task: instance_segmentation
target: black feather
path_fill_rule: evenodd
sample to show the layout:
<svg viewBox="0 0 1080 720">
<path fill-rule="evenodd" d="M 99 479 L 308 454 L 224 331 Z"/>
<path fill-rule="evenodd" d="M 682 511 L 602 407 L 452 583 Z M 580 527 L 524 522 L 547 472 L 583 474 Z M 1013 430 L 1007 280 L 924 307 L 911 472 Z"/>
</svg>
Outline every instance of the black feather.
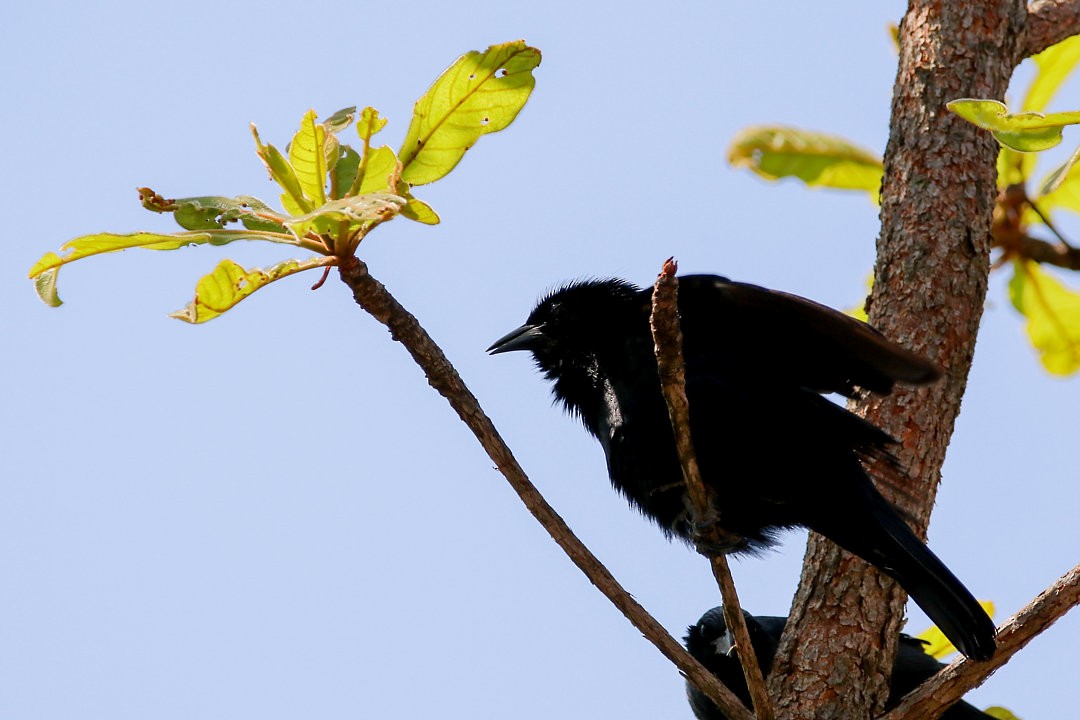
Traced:
<svg viewBox="0 0 1080 720">
<path fill-rule="evenodd" d="M 930 382 L 941 375 L 935 364 L 895 344 L 868 325 L 812 301 L 715 276 L 696 275 L 680 278 L 679 309 L 682 321 L 691 429 L 703 480 L 715 489 L 720 528 L 744 540 L 731 551 L 755 551 L 770 545 L 781 530 L 802 525 L 815 530 L 894 577 L 967 657 L 986 659 L 995 651 L 993 624 L 967 590 L 912 532 L 872 483 L 867 470 L 882 478 L 903 474 L 890 451 L 895 441 L 882 430 L 823 397 L 820 393 L 890 392 L 896 382 Z M 621 280 L 594 280 L 571 284 L 546 296 L 529 315 L 526 324 L 497 341 L 488 351 L 528 350 L 553 386 L 554 395 L 601 442 L 613 486 L 669 536 L 692 539 L 687 501 L 667 410 L 661 393 L 649 324 L 651 293 Z"/>
<path fill-rule="evenodd" d="M 750 709 L 751 702 L 738 653 L 728 632 L 722 608 L 716 607 L 704 614 L 698 623 L 689 627 L 684 639 L 688 651 L 724 684 Z M 894 661 L 886 710 L 891 709 L 907 694 L 945 666 L 924 652 L 924 643 L 901 633 L 897 654 Z M 753 650 L 763 674 L 767 676 L 770 671 L 787 618 L 766 616 L 754 616 L 744 612 Z M 697 720 L 725 720 L 726 716 L 699 689 L 687 682 L 687 697 Z M 960 700 L 944 712 L 941 720 L 988 720 L 993 717 Z"/>
</svg>

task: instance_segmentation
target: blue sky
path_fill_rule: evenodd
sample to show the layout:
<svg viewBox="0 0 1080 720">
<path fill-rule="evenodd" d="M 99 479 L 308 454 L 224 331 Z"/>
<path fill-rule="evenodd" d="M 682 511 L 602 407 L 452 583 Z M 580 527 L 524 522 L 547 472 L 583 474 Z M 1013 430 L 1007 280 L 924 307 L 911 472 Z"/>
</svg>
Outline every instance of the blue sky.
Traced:
<svg viewBox="0 0 1080 720">
<path fill-rule="evenodd" d="M 225 256 L 251 267 L 290 257 L 272 246 L 120 253 L 76 264 L 61 273 L 62 309 L 45 308 L 24 276 L 32 262 L 73 236 L 95 231 L 168 230 L 169 221 L 140 209 L 134 188 L 145 184 L 167 196 L 255 194 L 273 203 L 276 193 L 254 153 L 247 123 L 282 147 L 310 106 L 324 117 L 346 105 L 373 105 L 390 119 L 384 141 L 399 144 L 417 96 L 461 52 L 522 37 L 545 53 L 532 99 L 509 131 L 483 139 L 448 178 L 416 191 L 443 216 L 434 229 L 399 220 L 377 230 L 360 249 L 369 266 L 440 342 L 543 492 L 628 589 L 675 634 L 719 601 L 704 560 L 666 541 L 608 488 L 600 449 L 550 402 L 549 391 L 524 356 L 487 357 L 483 348 L 521 322 L 541 292 L 572 277 L 616 275 L 647 284 L 671 254 L 686 272 L 714 272 L 795 292 L 841 308 L 858 303 L 873 255 L 877 211 L 866 199 L 762 182 L 725 164 L 727 142 L 747 124 L 781 122 L 840 133 L 870 148 L 884 148 L 895 60 L 885 26 L 900 17 L 904 3 L 839 2 L 822 6 L 700 2 L 668 8 L 554 1 L 462 8 L 445 3 L 300 5 L 281 3 L 23 3 L 8 10 L 2 129 L 7 142 L 1 189 L 9 217 L 5 327 L 0 571 L 5 579 L 0 627 L 0 716 L 14 718 L 133 718 L 690 717 L 677 672 L 580 576 L 525 511 L 468 433 L 406 355 L 335 280 L 310 293 L 315 274 L 283 281 L 206 326 L 192 327 L 165 317 L 188 302 L 196 280 Z M 1071 452 L 1079 386 L 1043 374 L 996 277 L 930 533 L 932 547 L 979 597 L 994 599 L 1001 621 L 1077 562 L 1080 493 Z M 1026 719 L 1057 716 L 1074 702 L 1072 662 L 1080 619 L 1074 612 L 968 697 L 981 706 L 1004 704 Z M 744 606 L 759 615 L 787 612 L 805 540 L 795 532 L 769 558 L 736 561 L 734 571 Z M 1065 86 L 1053 110 L 1080 107 L 1080 85 Z M 1064 230 L 1080 238 L 1076 218 L 1060 217 Z M 921 630 L 926 619 L 913 607 L 910 629 Z"/>
</svg>

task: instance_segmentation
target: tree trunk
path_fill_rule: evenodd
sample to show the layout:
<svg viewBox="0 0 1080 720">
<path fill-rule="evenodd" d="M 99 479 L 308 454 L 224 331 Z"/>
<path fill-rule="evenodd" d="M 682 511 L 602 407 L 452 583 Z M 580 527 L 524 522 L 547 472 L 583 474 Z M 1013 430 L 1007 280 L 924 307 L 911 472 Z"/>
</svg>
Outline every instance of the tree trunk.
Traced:
<svg viewBox="0 0 1080 720">
<path fill-rule="evenodd" d="M 911 476 L 902 488 L 880 487 L 885 496 L 918 521 L 917 533 L 925 534 L 947 447 L 965 390 L 987 287 L 997 145 L 991 136 L 948 112 L 945 103 L 964 97 L 1002 99 L 1018 57 L 1027 8 L 1021 0 L 962 3 L 913 0 L 901 25 L 899 62 L 885 164 L 881 220 L 869 321 L 889 337 L 936 360 L 945 370 L 944 380 L 919 390 L 900 389 L 886 398 L 872 397 L 853 404 L 854 409 L 900 440 L 899 458 Z M 769 684 L 780 718 L 867 718 L 878 714 L 883 705 L 906 596 L 893 581 L 821 537 L 812 534 L 791 617 Z"/>
</svg>

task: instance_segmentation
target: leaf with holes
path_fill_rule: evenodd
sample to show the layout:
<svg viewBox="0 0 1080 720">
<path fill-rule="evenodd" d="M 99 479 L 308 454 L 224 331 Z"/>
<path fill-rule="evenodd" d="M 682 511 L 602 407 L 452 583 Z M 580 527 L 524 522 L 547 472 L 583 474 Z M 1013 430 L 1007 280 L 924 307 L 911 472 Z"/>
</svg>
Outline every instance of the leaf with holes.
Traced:
<svg viewBox="0 0 1080 720">
<path fill-rule="evenodd" d="M 196 231 L 220 229 L 231 223 L 240 221 L 246 229 L 281 233 L 286 231 L 281 221 L 286 219 L 260 200 L 250 196 L 240 196 L 233 198 L 218 196 L 208 196 L 174 199 L 165 199 L 148 188 L 139 188 L 144 208 L 160 213 L 172 213 L 176 222 L 183 228 Z"/>
<path fill-rule="evenodd" d="M 795 176 L 810 186 L 865 191 L 877 202 L 883 171 L 882 161 L 878 155 L 837 136 L 782 126 L 755 126 L 741 131 L 733 140 L 728 152 L 728 162 L 735 167 L 744 167 L 769 180 Z"/>
<path fill-rule="evenodd" d="M 1080 293 L 1067 287 L 1032 261 L 1016 261 L 1014 265 L 1014 274 L 1009 285 L 1009 294 L 1014 307 L 1027 318 L 1027 333 L 1034 348 L 1039 352 L 1041 362 L 1049 373 L 1061 376 L 1071 375 L 1080 369 Z"/>
<path fill-rule="evenodd" d="M 257 231 L 221 229 L 217 230 L 181 232 L 170 234 L 143 232 L 128 234 L 100 233 L 78 237 L 61 246 L 60 252 L 67 254 L 47 253 L 32 266 L 29 272 L 29 278 L 35 281 L 35 288 L 43 302 L 55 308 L 61 304 L 56 290 L 57 274 L 61 267 L 77 260 L 96 255 L 134 248 L 157 250 L 172 250 L 201 244 L 222 245 L 241 240 L 263 240 L 292 245 L 302 245 L 291 233 L 274 233 Z"/>
<path fill-rule="evenodd" d="M 375 108 L 368 106 L 362 110 L 357 126 L 357 132 L 362 141 L 367 145 L 373 136 L 382 130 L 386 125 L 388 121 L 386 118 L 380 116 L 379 112 Z"/>
<path fill-rule="evenodd" d="M 504 129 L 511 123 L 528 100 L 535 83 L 532 72 L 541 62 L 540 50 L 527 46 L 522 40 L 489 47 L 485 52 L 472 51 L 462 56 L 442 74 L 415 104 L 413 117 L 398 156 L 403 165 L 402 179 L 413 185 L 421 185 L 440 179 L 455 167 L 469 148 L 483 135 Z"/>
<path fill-rule="evenodd" d="M 399 195 L 385 193 L 366 193 L 328 202 L 310 213 L 297 216 L 286 222 L 287 227 L 300 239 L 312 227 L 329 222 L 340 223 L 348 223 L 350 229 L 341 235 L 349 235 L 366 223 L 388 220 L 399 213 L 406 200 Z"/>
<path fill-rule="evenodd" d="M 265 271 L 257 268 L 248 270 L 229 259 L 222 260 L 213 271 L 199 280 L 196 286 L 195 297 L 184 309 L 171 314 L 169 316 L 193 324 L 206 322 L 220 316 L 256 291 L 275 281 L 308 270 L 333 264 L 333 258 L 317 257 L 302 261 L 289 260 L 276 264 Z"/>
</svg>

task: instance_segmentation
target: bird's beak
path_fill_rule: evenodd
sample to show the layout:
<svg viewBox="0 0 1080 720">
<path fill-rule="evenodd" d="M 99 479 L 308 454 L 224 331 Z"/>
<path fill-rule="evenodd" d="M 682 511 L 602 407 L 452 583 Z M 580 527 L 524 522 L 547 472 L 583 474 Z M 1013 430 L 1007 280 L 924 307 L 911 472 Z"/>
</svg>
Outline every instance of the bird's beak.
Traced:
<svg viewBox="0 0 1080 720">
<path fill-rule="evenodd" d="M 541 326 L 531 325 L 526 324 L 512 331 L 495 342 L 487 349 L 487 353 L 494 354 L 520 350 L 532 350 L 544 338 Z"/>
</svg>

